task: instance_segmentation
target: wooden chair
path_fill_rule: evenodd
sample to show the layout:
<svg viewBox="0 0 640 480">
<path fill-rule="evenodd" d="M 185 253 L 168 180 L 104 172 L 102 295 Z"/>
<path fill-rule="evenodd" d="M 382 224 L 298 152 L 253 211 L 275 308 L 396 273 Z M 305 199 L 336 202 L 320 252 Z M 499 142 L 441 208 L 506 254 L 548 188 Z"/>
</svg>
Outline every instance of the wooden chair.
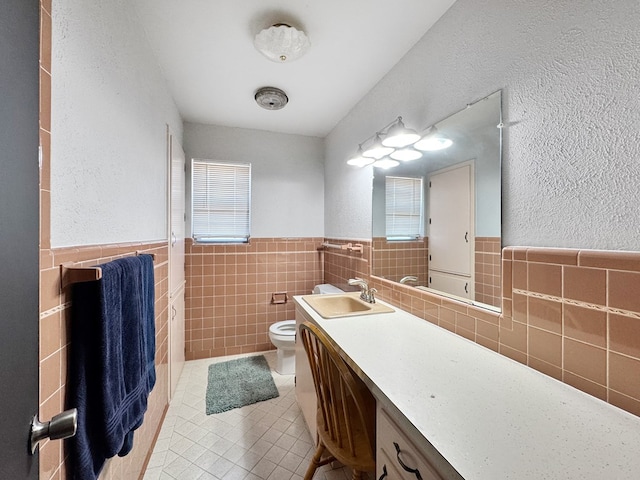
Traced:
<svg viewBox="0 0 640 480">
<path fill-rule="evenodd" d="M 306 321 L 300 327 L 300 336 L 309 360 L 318 402 L 317 417 L 318 446 L 303 480 L 311 480 L 318 467 L 336 460 L 353 469 L 353 480 L 363 479 L 362 472 L 375 472 L 375 400 L 366 386 L 353 372 L 344 361 L 326 335 L 317 327 Z"/>
</svg>

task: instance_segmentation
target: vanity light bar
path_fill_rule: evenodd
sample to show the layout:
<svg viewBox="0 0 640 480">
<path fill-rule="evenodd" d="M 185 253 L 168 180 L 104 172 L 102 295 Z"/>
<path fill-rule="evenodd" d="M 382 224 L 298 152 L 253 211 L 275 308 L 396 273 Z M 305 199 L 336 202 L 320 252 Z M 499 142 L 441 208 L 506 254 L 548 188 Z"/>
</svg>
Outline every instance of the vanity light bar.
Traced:
<svg viewBox="0 0 640 480">
<path fill-rule="evenodd" d="M 373 163 L 373 166 L 377 168 L 386 169 L 392 168 L 397 166 L 401 163 L 399 161 L 391 159 L 391 158 L 386 157 L 381 159 L 380 159 Z"/>
<path fill-rule="evenodd" d="M 396 150 L 389 155 L 392 159 L 396 160 L 405 161 L 410 161 L 418 159 L 424 155 L 421 152 L 412 147 L 405 147 L 400 149 Z"/>
<path fill-rule="evenodd" d="M 384 146 L 379 133 L 376 133 L 375 140 L 373 144 L 367 149 L 362 153 L 363 156 L 373 158 L 377 160 L 393 152 L 395 148 Z"/>
<path fill-rule="evenodd" d="M 426 134 L 420 135 L 414 130 L 406 127 L 400 116 L 360 144 L 355 155 L 348 160 L 346 164 L 357 167 L 362 167 L 373 164 L 374 167 L 387 169 L 399 166 L 398 160 L 404 162 L 418 159 L 422 157 L 421 151 L 434 151 L 447 148 L 453 144 L 451 140 L 439 134 L 434 126 L 428 129 Z M 363 145 L 373 139 L 373 143 L 363 151 Z"/>
<path fill-rule="evenodd" d="M 413 144 L 422 137 L 414 130 L 406 127 L 402 121 L 402 117 L 398 117 L 397 121 L 389 128 L 382 144 L 387 147 L 400 148 L 408 146 Z"/>
</svg>

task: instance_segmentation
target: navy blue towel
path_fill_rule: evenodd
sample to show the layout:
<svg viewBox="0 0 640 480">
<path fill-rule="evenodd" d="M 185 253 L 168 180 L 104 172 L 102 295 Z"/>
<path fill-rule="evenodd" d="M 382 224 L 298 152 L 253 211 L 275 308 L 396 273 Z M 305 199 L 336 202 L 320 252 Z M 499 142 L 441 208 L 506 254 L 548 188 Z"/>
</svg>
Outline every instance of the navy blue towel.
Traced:
<svg viewBox="0 0 640 480">
<path fill-rule="evenodd" d="M 155 344 L 154 281 L 153 260 L 149 254 L 115 260 L 102 266 L 102 279 L 98 281 L 74 284 L 72 302 L 71 349 L 68 388 L 68 408 L 78 407 L 78 429 L 76 435 L 69 440 L 71 476 L 73 480 L 96 480 L 107 458 L 126 455 L 133 447 L 133 431 L 142 424 L 149 394 L 155 383 Z"/>
</svg>

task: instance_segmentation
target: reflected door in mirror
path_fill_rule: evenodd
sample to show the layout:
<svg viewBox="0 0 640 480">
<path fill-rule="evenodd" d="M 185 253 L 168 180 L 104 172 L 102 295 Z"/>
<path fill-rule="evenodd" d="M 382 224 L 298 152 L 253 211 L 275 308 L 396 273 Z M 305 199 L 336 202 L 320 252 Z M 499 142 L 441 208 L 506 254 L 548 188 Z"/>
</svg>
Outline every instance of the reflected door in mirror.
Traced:
<svg viewBox="0 0 640 480">
<path fill-rule="evenodd" d="M 429 213 L 429 287 L 469 299 L 474 299 L 474 258 L 475 258 L 473 189 L 474 185 L 474 163 L 471 161 L 435 172 L 429 178 L 429 199 L 428 203 Z"/>
</svg>

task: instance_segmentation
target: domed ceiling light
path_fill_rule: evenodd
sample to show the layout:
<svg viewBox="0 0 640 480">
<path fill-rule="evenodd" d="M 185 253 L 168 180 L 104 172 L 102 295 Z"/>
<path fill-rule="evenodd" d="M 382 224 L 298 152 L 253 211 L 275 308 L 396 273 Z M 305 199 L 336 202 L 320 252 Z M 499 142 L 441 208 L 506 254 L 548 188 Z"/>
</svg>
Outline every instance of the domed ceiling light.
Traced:
<svg viewBox="0 0 640 480">
<path fill-rule="evenodd" d="M 267 58 L 272 61 L 280 63 L 293 61 L 304 55 L 308 50 L 310 46 L 310 42 L 307 36 L 304 32 L 286 24 L 279 23 L 263 30 L 255 36 L 254 43 L 255 48 Z"/>
<path fill-rule="evenodd" d="M 283 108 L 288 102 L 288 98 L 284 91 L 275 87 L 262 87 L 256 91 L 254 98 L 258 105 L 268 110 L 278 110 Z"/>
</svg>

